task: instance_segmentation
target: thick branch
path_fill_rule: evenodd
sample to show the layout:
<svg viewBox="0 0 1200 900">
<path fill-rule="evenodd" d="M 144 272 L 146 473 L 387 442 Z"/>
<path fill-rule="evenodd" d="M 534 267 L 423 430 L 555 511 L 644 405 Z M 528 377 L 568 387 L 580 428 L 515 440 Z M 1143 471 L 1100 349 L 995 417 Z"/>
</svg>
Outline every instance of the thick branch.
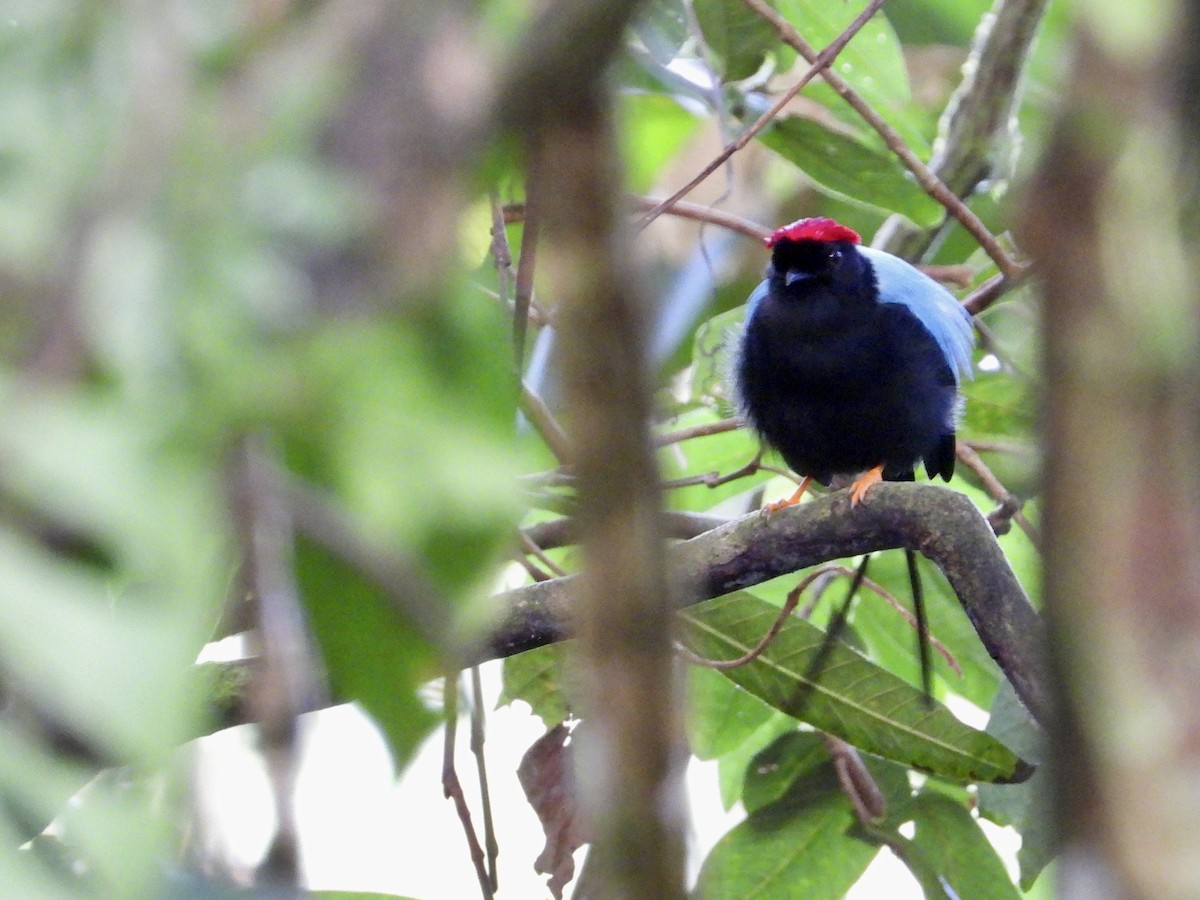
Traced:
<svg viewBox="0 0 1200 900">
<path fill-rule="evenodd" d="M 1035 717 L 1044 723 L 1048 717 L 1047 690 L 1043 673 L 1043 628 L 981 512 L 962 494 L 930 485 L 885 483 L 874 487 L 866 503 L 851 509 L 846 492 L 838 492 L 765 517 L 749 515 L 670 548 L 669 557 L 676 579 L 692 588 L 691 597 L 698 602 L 833 559 L 903 546 L 919 551 L 942 569 L 984 644 Z M 502 657 L 567 638 L 571 634 L 572 578 L 533 584 L 503 595 L 510 612 L 477 659 Z"/>
</svg>

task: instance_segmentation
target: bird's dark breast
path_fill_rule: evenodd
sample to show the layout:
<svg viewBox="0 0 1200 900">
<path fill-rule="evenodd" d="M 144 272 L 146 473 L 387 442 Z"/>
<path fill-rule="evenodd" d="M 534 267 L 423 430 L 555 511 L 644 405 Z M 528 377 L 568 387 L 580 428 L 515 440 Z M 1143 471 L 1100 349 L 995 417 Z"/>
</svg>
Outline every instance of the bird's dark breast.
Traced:
<svg viewBox="0 0 1200 900">
<path fill-rule="evenodd" d="M 811 475 L 824 484 L 837 474 L 857 474 L 883 463 L 886 479 L 908 479 L 919 460 L 943 453 L 946 434 L 952 435 L 956 385 L 939 346 L 909 310 L 894 304 L 877 304 L 839 312 L 766 298 L 748 323 L 737 371 L 742 404 L 754 427 L 799 475 Z"/>
</svg>

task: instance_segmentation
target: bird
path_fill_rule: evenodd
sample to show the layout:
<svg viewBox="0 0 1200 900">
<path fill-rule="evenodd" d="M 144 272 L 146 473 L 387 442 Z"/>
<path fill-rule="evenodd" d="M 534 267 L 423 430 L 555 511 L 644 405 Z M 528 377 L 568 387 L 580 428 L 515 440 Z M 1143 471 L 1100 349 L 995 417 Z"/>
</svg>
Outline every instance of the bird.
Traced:
<svg viewBox="0 0 1200 900">
<path fill-rule="evenodd" d="M 911 481 L 920 462 L 930 477 L 953 477 L 957 419 L 961 409 L 960 382 L 971 375 L 974 332 L 970 315 L 946 288 L 893 254 L 863 246 L 857 232 L 827 217 L 801 219 L 774 231 L 766 241 L 772 257 L 764 278 L 749 298 L 736 366 L 736 390 L 742 413 L 766 445 L 775 449 L 802 481 L 795 495 L 770 509 L 797 503 L 812 480 L 828 487 L 835 476 L 853 476 L 851 504 L 858 505 L 879 481 Z"/>
<path fill-rule="evenodd" d="M 957 422 L 961 409 L 960 381 L 971 377 L 974 334 L 971 315 L 946 289 L 907 262 L 891 254 L 863 246 L 859 234 L 829 217 L 802 218 L 774 231 L 765 242 L 772 254 L 764 278 L 750 296 L 735 366 L 735 389 L 744 416 L 766 445 L 775 449 L 802 481 L 792 497 L 766 507 L 771 512 L 798 502 L 813 480 L 827 487 L 836 476 L 851 476 L 850 500 L 852 507 L 864 502 L 871 487 L 883 481 L 912 481 L 920 463 L 930 478 L 951 479 L 955 467 Z M 932 703 L 927 621 L 915 551 L 905 548 L 917 628 L 922 682 L 927 703 Z M 866 573 L 869 553 L 861 561 L 842 608 L 831 624 L 830 638 L 844 622 L 850 601 Z"/>
</svg>

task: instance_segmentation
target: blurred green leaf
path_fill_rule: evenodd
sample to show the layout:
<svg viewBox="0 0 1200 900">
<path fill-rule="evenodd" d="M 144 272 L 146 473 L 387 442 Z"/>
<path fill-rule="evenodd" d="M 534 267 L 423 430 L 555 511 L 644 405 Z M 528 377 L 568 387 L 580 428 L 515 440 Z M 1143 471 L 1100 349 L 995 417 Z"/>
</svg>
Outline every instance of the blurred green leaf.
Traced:
<svg viewBox="0 0 1200 900">
<path fill-rule="evenodd" d="M 674 58 L 688 37 L 688 29 L 685 10 L 680 0 L 645 0 L 631 27 L 632 32 L 639 38 L 654 60 L 664 65 Z"/>
<path fill-rule="evenodd" d="M 693 137 L 700 127 L 701 120 L 683 107 L 673 98 L 661 94 L 625 92 L 619 97 L 618 114 L 623 139 L 622 144 L 628 188 L 635 193 L 645 193 L 653 187 L 665 166 L 678 154 L 682 146 Z"/>
<path fill-rule="evenodd" d="M 422 640 L 374 585 L 367 582 L 357 571 L 304 541 L 297 546 L 296 569 L 310 621 L 334 694 L 348 701 L 355 701 L 378 724 L 386 738 L 397 768 L 402 768 L 420 743 L 438 723 L 438 717 L 422 703 L 417 694 L 418 686 L 441 675 L 434 650 Z"/>
<path fill-rule="evenodd" d="M 173 416 L 146 416 L 94 392 L 18 394 L 6 387 L 0 406 L 0 451 L 5 459 L 0 482 L 8 502 L 0 533 L 0 638 L 7 688 L 49 722 L 105 757 L 147 773 L 163 770 L 177 746 L 197 731 L 203 714 L 192 666 L 225 600 L 232 566 L 227 554 L 222 494 L 202 455 L 170 445 Z M 97 885 L 142 895 L 160 876 L 151 848 L 165 847 L 166 822 L 153 815 L 149 804 L 109 778 L 91 786 L 62 823 L 62 844 L 85 865 Z M 56 750 L 20 733 L 15 722 L 0 730 L 5 749 L 0 781 L 6 812 L 17 817 L 5 830 L 41 830 L 85 779 L 83 769 L 58 760 Z M 24 878 L 37 880 L 43 865 L 35 855 L 23 852 L 11 860 Z M 57 533 L 57 542 L 37 537 Z"/>
<path fill-rule="evenodd" d="M 692 362 L 694 367 L 691 382 L 693 399 L 704 402 L 718 410 L 732 411 L 736 403 L 731 388 L 735 357 L 747 306 L 743 304 L 718 314 L 706 320 L 697 328 L 693 344 Z"/>
</svg>

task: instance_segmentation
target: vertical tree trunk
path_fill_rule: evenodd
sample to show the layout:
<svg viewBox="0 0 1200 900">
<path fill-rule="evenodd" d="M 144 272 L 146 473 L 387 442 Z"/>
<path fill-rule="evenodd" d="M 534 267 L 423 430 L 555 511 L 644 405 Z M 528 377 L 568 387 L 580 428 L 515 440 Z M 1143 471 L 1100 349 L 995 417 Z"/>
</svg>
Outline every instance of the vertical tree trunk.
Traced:
<svg viewBox="0 0 1200 900">
<path fill-rule="evenodd" d="M 1060 876 L 1062 897 L 1185 897 L 1200 891 L 1200 705 L 1195 701 L 1200 680 L 1200 306 L 1197 294 L 1195 233 L 1179 200 L 1195 182 L 1193 133 L 1183 127 L 1177 93 L 1180 56 L 1198 49 L 1178 41 L 1180 10 L 1167 3 L 1131 10 L 1116 3 L 1080 9 L 1072 83 L 1038 178 L 1030 185 L 1022 244 L 1034 255 L 1045 286 L 1044 316 L 1048 453 L 1046 472 L 1046 606 L 1061 685 L 1060 729 L 1053 739 L 1060 786 L 1059 809 L 1065 843 Z"/>
</svg>

